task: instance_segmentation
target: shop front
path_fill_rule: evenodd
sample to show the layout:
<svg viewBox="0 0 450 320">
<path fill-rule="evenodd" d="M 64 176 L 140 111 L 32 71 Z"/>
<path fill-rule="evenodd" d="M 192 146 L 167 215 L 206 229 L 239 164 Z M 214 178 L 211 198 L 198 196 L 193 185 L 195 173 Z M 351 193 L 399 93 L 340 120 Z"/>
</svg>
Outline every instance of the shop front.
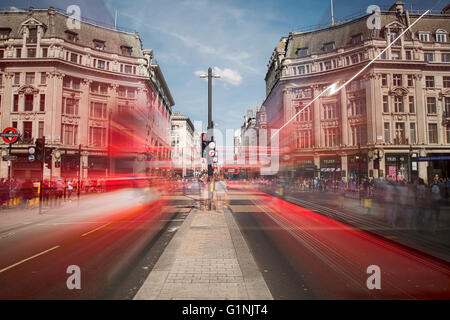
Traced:
<svg viewBox="0 0 450 320">
<path fill-rule="evenodd" d="M 78 178 L 79 168 L 79 158 L 78 154 L 71 155 L 69 154 L 63 154 L 62 153 L 60 162 L 61 164 L 61 169 L 60 174 L 63 179 L 71 179 Z"/>
<path fill-rule="evenodd" d="M 297 158 L 294 165 L 295 169 L 295 174 L 296 178 L 305 179 L 309 179 L 314 178 L 315 169 L 314 165 L 314 161 L 313 157 L 309 157 L 307 158 Z"/>
<path fill-rule="evenodd" d="M 387 179 L 397 181 L 409 181 L 409 154 L 385 154 L 385 174 Z"/>
<path fill-rule="evenodd" d="M 440 178 L 450 178 L 450 153 L 429 153 L 424 159 L 428 159 L 428 163 L 427 170 L 428 181 L 432 181 L 432 180 L 437 173 Z"/>
<path fill-rule="evenodd" d="M 367 154 L 356 154 L 352 155 L 348 155 L 348 176 L 349 180 L 358 180 L 363 177 L 368 177 L 368 159 Z"/>
<path fill-rule="evenodd" d="M 15 179 L 20 179 L 24 180 L 26 179 L 30 179 L 34 181 L 42 180 L 42 162 L 37 160 L 29 161 L 28 154 L 18 154 L 16 160 L 11 161 L 11 177 Z"/>
<path fill-rule="evenodd" d="M 342 175 L 341 164 L 341 158 L 339 157 L 328 157 L 326 158 L 321 158 L 320 161 L 320 177 L 323 179 L 331 179 L 335 181 L 337 180 L 341 180 Z"/>
<path fill-rule="evenodd" d="M 108 157 L 104 156 L 89 156 L 88 159 L 88 177 L 91 178 L 102 178 L 106 177 L 108 165 Z"/>
</svg>

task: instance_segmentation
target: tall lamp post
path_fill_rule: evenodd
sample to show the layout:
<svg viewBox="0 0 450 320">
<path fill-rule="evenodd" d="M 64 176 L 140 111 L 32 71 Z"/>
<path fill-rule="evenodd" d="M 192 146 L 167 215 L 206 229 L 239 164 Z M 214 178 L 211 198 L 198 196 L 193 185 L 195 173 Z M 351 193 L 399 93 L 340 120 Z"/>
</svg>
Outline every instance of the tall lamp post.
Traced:
<svg viewBox="0 0 450 320">
<path fill-rule="evenodd" d="M 207 78 L 208 80 L 208 118 L 207 137 L 208 141 L 213 142 L 214 140 L 213 131 L 214 125 L 212 119 L 212 79 L 215 78 L 220 78 L 220 76 L 218 75 L 213 75 L 211 66 L 208 69 L 208 74 L 202 74 L 201 73 L 200 78 Z M 213 158 L 209 157 L 211 161 L 209 161 L 208 166 L 208 176 L 212 176 L 213 175 L 212 170 L 212 159 Z"/>
</svg>

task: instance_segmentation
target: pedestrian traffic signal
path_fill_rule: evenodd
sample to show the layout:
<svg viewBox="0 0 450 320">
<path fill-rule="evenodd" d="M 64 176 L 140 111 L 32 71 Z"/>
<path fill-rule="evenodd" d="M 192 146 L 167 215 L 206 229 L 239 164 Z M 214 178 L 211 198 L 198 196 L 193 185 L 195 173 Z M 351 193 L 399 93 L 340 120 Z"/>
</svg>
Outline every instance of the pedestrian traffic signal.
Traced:
<svg viewBox="0 0 450 320">
<path fill-rule="evenodd" d="M 37 138 L 35 142 L 35 151 L 34 156 L 35 154 L 35 159 L 39 161 L 42 161 L 44 157 L 45 143 L 45 138 Z"/>
<path fill-rule="evenodd" d="M 207 147 L 209 143 L 209 141 L 207 141 L 206 137 L 206 133 L 202 133 L 201 136 L 201 148 L 202 146 L 201 157 L 204 158 L 205 156 L 205 150 Z"/>
</svg>

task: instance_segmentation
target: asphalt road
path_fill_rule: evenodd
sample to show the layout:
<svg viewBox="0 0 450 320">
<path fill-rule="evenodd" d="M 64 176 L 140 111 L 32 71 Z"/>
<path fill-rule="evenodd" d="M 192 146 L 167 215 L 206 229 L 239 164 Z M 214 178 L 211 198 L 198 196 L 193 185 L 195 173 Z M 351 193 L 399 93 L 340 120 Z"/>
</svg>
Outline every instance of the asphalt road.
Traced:
<svg viewBox="0 0 450 320">
<path fill-rule="evenodd" d="M 429 257 L 373 235 L 369 234 L 327 217 L 283 200 L 251 189 L 240 188 L 230 191 L 231 208 L 238 223 L 271 292 L 275 299 L 450 299 L 450 271 L 449 264 Z M 380 289 L 368 289 L 367 281 L 374 271 L 368 271 L 368 266 L 378 266 L 380 271 Z"/>
<path fill-rule="evenodd" d="M 171 233 L 167 231 L 176 216 L 177 208 L 170 204 L 170 200 L 149 191 L 140 191 L 127 189 L 105 194 L 100 194 L 81 201 L 79 207 L 53 214 L 49 218 L 25 225 L 19 225 L 0 234 L 0 299 L 83 299 L 132 298 L 133 291 L 151 267 L 151 261 L 155 260 L 170 239 Z M 68 289 L 67 280 L 74 273 L 67 273 L 68 266 L 79 266 L 81 289 Z M 139 273 L 128 273 L 145 262 L 147 267 Z M 75 283 L 72 276 L 70 283 Z M 153 259 L 148 260 L 151 255 Z"/>
</svg>

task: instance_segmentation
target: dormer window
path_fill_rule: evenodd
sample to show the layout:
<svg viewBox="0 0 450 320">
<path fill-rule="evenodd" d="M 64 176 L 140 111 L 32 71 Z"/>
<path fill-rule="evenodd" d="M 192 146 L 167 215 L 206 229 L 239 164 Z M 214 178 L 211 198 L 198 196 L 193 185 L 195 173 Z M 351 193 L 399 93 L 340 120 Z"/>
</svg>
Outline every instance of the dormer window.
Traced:
<svg viewBox="0 0 450 320">
<path fill-rule="evenodd" d="M 430 33 L 428 32 L 419 31 L 418 36 L 419 36 L 419 40 L 422 42 L 430 42 Z"/>
<path fill-rule="evenodd" d="M 333 42 L 328 42 L 330 43 L 325 43 L 323 46 L 323 50 L 326 52 L 332 51 L 335 47 L 335 43 Z"/>
<path fill-rule="evenodd" d="M 360 44 L 361 43 L 363 38 L 362 34 L 358 34 L 353 36 L 352 35 L 351 42 L 354 45 Z"/>
<path fill-rule="evenodd" d="M 31 27 L 27 30 L 29 30 L 29 32 L 27 40 L 28 43 L 36 43 L 37 41 L 37 28 L 35 27 Z"/>
<path fill-rule="evenodd" d="M 98 50 L 104 50 L 105 48 L 105 41 L 96 39 L 93 40 L 94 46 L 94 48 Z"/>
<path fill-rule="evenodd" d="M 72 42 L 77 42 L 78 40 L 78 34 L 72 31 L 67 30 L 65 31 L 67 40 L 71 41 Z"/>
<path fill-rule="evenodd" d="M 131 56 L 132 52 L 132 47 L 126 46 L 121 46 L 121 51 L 123 56 L 124 55 Z"/>
<path fill-rule="evenodd" d="M 5 40 L 9 38 L 9 36 L 11 29 L 7 28 L 9 29 L 0 29 L 0 40 Z"/>
<path fill-rule="evenodd" d="M 308 48 L 306 47 L 304 48 L 299 48 L 296 53 L 297 57 L 302 58 L 307 56 L 308 54 Z"/>
<path fill-rule="evenodd" d="M 447 42 L 446 38 L 447 32 L 444 30 L 441 29 L 437 30 L 435 35 L 436 39 L 436 42 L 445 43 Z"/>
<path fill-rule="evenodd" d="M 391 30 L 390 33 L 390 43 L 393 43 L 393 45 L 398 46 L 402 45 L 401 44 L 401 43 L 399 38 L 397 41 L 395 41 L 399 35 L 399 31 L 397 30 Z"/>
</svg>

